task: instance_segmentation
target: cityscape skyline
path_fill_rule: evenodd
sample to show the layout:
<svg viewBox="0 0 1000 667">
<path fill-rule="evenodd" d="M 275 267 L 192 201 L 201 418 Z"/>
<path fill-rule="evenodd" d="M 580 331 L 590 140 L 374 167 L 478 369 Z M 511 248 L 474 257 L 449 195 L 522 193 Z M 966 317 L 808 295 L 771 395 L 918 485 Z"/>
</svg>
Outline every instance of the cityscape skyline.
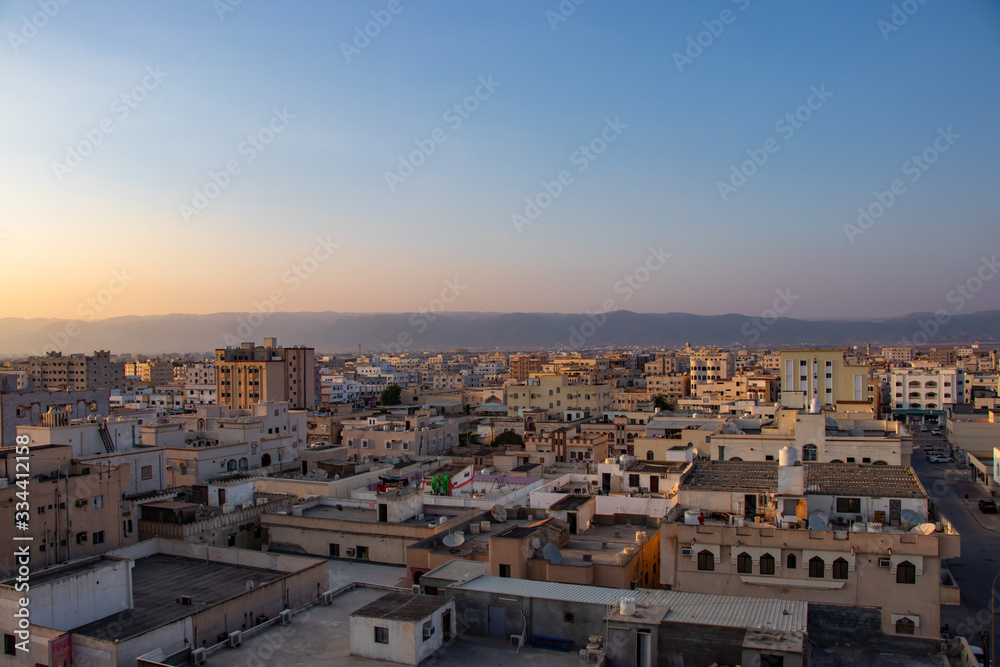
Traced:
<svg viewBox="0 0 1000 667">
<path fill-rule="evenodd" d="M 1000 295 L 984 276 L 996 273 L 992 239 L 1000 204 L 992 193 L 992 162 L 1000 143 L 994 120 L 1000 111 L 1000 8 L 986 0 L 945 7 L 929 3 L 846 3 L 825 7 L 771 6 L 745 0 L 688 6 L 620 8 L 591 3 L 511 6 L 375 2 L 297 11 L 221 1 L 212 5 L 182 3 L 159 7 L 53 5 L 49 15 L 34 2 L 6 3 L 0 13 L 11 55 L 0 64 L 0 83 L 12 93 L 0 113 L 5 128 L 0 164 L 6 213 L 0 228 L 0 277 L 22 288 L 3 292 L 0 307 L 6 316 L 100 319 L 130 314 L 252 312 L 279 291 L 283 311 L 418 312 L 458 283 L 449 312 L 596 312 L 606 307 L 643 313 L 759 314 L 782 289 L 800 295 L 787 315 L 798 318 L 878 318 L 958 308 L 950 298 L 964 285 L 962 313 L 1000 309 Z M 105 291 L 114 293 L 99 309 L 86 305 Z"/>
</svg>

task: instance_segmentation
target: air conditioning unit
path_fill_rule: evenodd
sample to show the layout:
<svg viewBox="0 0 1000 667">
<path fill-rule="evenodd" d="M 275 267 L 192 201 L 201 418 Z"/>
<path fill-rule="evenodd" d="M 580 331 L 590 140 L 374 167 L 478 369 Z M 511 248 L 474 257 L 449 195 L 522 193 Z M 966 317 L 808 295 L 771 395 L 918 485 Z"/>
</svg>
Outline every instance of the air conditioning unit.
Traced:
<svg viewBox="0 0 1000 667">
<path fill-rule="evenodd" d="M 684 556 L 691 556 L 692 552 L 692 548 L 690 547 L 682 547 L 681 550 L 681 555 Z"/>
<path fill-rule="evenodd" d="M 204 665 L 207 661 L 206 648 L 197 648 L 192 650 L 191 655 L 192 661 L 195 666 Z"/>
<path fill-rule="evenodd" d="M 346 556 L 351 557 L 355 556 L 355 548 L 347 548 L 346 551 Z"/>
<path fill-rule="evenodd" d="M 878 558 L 878 566 L 880 567 L 891 568 L 891 558 Z"/>
<path fill-rule="evenodd" d="M 227 645 L 230 648 L 234 648 L 240 646 L 242 642 L 242 631 L 233 631 L 228 634 Z"/>
<path fill-rule="evenodd" d="M 280 612 L 279 617 L 279 625 L 287 625 L 291 623 L 292 613 L 290 609 L 285 609 Z"/>
<path fill-rule="evenodd" d="M 181 596 L 180 600 L 180 604 L 190 606 L 193 602 L 191 597 L 189 596 Z"/>
<path fill-rule="evenodd" d="M 421 591 L 420 589 L 420 585 L 418 584 L 413 584 L 411 588 L 411 592 L 415 595 L 419 595 Z"/>
<path fill-rule="evenodd" d="M 77 499 L 75 502 L 75 506 L 80 507 L 85 506 L 89 503 L 87 499 Z"/>
<path fill-rule="evenodd" d="M 323 593 L 323 603 L 327 605 L 332 604 L 334 596 L 333 591 L 327 591 Z"/>
</svg>

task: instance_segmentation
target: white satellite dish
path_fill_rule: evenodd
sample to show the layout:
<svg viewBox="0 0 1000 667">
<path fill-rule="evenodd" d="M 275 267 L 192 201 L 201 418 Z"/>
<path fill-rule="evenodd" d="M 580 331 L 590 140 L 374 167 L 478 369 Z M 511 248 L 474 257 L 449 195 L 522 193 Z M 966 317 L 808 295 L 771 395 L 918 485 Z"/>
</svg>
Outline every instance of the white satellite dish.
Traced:
<svg viewBox="0 0 1000 667">
<path fill-rule="evenodd" d="M 562 556 L 561 552 L 555 544 L 551 543 L 546 543 L 542 550 L 542 554 L 543 558 L 552 564 L 556 565 L 561 563 Z"/>
<path fill-rule="evenodd" d="M 826 515 L 821 512 L 817 512 L 809 516 L 808 521 L 808 526 L 810 530 L 828 530 L 828 520 Z"/>
<path fill-rule="evenodd" d="M 461 533 L 447 534 L 442 540 L 443 544 L 448 547 L 458 547 L 464 543 L 464 535 Z"/>
<path fill-rule="evenodd" d="M 503 506 L 499 505 L 495 505 L 491 512 L 492 517 L 499 523 L 504 523 L 507 518 L 507 511 Z"/>
<path fill-rule="evenodd" d="M 936 530 L 936 525 L 933 523 L 923 523 L 914 527 L 911 532 L 917 533 L 925 535 L 929 535 Z"/>
<path fill-rule="evenodd" d="M 534 549 L 538 549 L 541 545 L 541 540 L 537 537 L 533 537 L 531 540 L 531 544 Z"/>
</svg>

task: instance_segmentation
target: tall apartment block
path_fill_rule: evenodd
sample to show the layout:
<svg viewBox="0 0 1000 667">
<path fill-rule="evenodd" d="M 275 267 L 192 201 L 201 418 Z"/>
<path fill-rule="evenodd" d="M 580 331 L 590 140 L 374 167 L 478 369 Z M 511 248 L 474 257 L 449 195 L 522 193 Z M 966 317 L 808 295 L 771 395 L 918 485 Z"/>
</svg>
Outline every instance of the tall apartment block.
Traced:
<svg viewBox="0 0 1000 667">
<path fill-rule="evenodd" d="M 82 391 L 100 389 L 122 388 L 124 384 L 124 368 L 122 364 L 115 364 L 111 360 L 109 351 L 95 351 L 92 356 L 78 354 L 63 356 L 61 352 L 50 352 L 43 357 L 29 357 L 28 362 L 28 384 L 37 391 Z"/>
<path fill-rule="evenodd" d="M 300 346 L 284 348 L 278 346 L 276 338 L 265 338 L 263 346 L 255 346 L 253 342 L 243 342 L 239 348 L 216 349 L 216 368 L 217 401 L 219 405 L 226 405 L 233 409 L 247 409 L 260 401 L 288 401 L 290 409 L 310 409 L 315 407 L 315 348 Z"/>
</svg>

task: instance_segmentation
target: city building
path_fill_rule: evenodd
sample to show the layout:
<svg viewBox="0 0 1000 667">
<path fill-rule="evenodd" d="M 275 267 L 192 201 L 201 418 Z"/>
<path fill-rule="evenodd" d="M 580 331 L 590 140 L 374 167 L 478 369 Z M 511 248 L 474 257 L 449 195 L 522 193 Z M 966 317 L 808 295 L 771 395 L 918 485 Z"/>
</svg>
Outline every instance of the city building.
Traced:
<svg viewBox="0 0 1000 667">
<path fill-rule="evenodd" d="M 120 388 L 124 386 L 124 365 L 111 362 L 110 351 L 96 351 L 90 356 L 79 354 L 65 356 L 60 352 L 49 352 L 43 357 L 31 357 L 27 360 L 28 382 L 34 391 L 86 391 L 90 390 Z"/>
<path fill-rule="evenodd" d="M 254 346 L 253 342 L 245 342 L 238 348 L 217 349 L 215 355 L 216 378 L 218 403 L 234 409 L 249 409 L 251 405 L 261 401 L 270 402 L 276 401 L 287 402 L 292 409 L 311 409 L 315 407 L 315 353 L 313 348 L 298 346 L 286 348 L 279 347 L 276 338 L 265 338 L 263 346 Z"/>
<path fill-rule="evenodd" d="M 868 366 L 853 366 L 845 364 L 843 350 L 795 350 L 781 352 L 781 402 L 784 407 L 803 409 L 809 406 L 814 399 L 822 406 L 830 406 L 843 401 L 869 401 L 873 398 L 868 393 Z"/>
<path fill-rule="evenodd" d="M 940 424 L 944 421 L 946 413 L 952 405 L 964 402 L 965 396 L 965 374 L 963 370 L 952 367 L 932 369 L 898 369 L 891 372 L 889 379 L 892 414 L 911 422 Z"/>
<path fill-rule="evenodd" d="M 585 384 L 571 384 L 568 376 L 554 373 L 539 373 L 534 375 L 523 384 L 507 385 L 508 413 L 511 417 L 520 416 L 524 410 L 537 411 L 544 415 L 544 420 L 563 421 L 571 421 L 588 417 L 598 418 L 610 409 L 612 385 L 608 384 L 589 385 Z"/>
</svg>

